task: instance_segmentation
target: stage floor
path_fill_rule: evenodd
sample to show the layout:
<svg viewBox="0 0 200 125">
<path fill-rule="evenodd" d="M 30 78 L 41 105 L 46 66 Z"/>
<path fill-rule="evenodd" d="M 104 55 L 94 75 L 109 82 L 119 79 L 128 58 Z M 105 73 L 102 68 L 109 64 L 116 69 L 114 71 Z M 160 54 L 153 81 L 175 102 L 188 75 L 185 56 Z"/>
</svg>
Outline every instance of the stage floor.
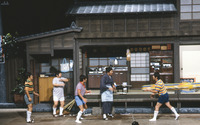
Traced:
<svg viewBox="0 0 200 125">
<path fill-rule="evenodd" d="M 114 118 L 111 119 L 111 118 L 107 121 L 102 120 L 102 116 L 94 116 L 90 115 L 84 116 L 84 120 L 82 120 L 82 124 L 78 124 L 81 125 L 127 125 L 131 125 L 132 121 L 133 121 L 132 117 L 133 115 L 137 122 L 138 121 L 140 125 L 188 125 L 190 124 L 195 125 L 199 125 L 200 118 L 200 114 L 179 114 L 181 115 L 179 119 L 180 120 L 174 120 L 174 115 L 172 114 L 159 114 L 156 122 L 149 122 L 148 120 L 153 117 L 153 114 L 116 114 Z M 77 116 L 70 116 L 54 118 L 51 113 L 52 112 L 41 112 L 43 113 L 34 112 L 32 116 L 35 120 L 35 121 L 34 125 L 75 125 L 79 123 L 75 123 L 75 117 Z M 30 125 L 30 123 L 26 123 L 25 120 L 26 114 L 26 110 L 24 109 L 0 109 L 0 124 L 3 125 Z"/>
</svg>

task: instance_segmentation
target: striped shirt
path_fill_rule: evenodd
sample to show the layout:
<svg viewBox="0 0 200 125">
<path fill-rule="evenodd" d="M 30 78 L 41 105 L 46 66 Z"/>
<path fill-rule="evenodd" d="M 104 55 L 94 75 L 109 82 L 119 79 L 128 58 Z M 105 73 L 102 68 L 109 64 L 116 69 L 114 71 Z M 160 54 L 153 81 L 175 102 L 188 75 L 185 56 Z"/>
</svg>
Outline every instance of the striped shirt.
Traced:
<svg viewBox="0 0 200 125">
<path fill-rule="evenodd" d="M 84 96 L 86 91 L 85 84 L 80 82 L 79 82 L 76 87 L 75 94 L 77 97 L 78 95 L 78 90 L 82 91 L 81 92 L 81 95 Z"/>
<path fill-rule="evenodd" d="M 29 94 L 32 94 L 34 90 L 34 86 L 32 81 L 27 80 L 25 83 L 25 88 L 28 87 L 28 90 Z"/>
<path fill-rule="evenodd" d="M 155 84 L 155 86 L 156 92 L 157 90 L 159 95 L 163 95 L 167 93 L 167 91 L 165 85 L 161 79 L 159 79 Z"/>
</svg>

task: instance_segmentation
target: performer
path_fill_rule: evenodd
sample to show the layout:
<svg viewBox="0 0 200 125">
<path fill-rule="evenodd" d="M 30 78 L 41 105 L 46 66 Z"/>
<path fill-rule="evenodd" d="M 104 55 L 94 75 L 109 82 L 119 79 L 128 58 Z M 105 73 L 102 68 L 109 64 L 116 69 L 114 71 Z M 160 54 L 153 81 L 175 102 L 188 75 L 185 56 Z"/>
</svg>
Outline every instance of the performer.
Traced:
<svg viewBox="0 0 200 125">
<path fill-rule="evenodd" d="M 169 97 L 164 83 L 163 82 L 160 78 L 160 76 L 158 72 L 155 72 L 153 76 L 153 80 L 157 81 L 156 82 L 155 85 L 155 89 L 157 90 L 152 90 L 148 89 L 145 91 L 149 91 L 153 93 L 151 96 L 152 99 L 154 95 L 158 93 L 159 95 L 158 101 L 155 107 L 154 116 L 153 118 L 148 121 L 156 121 L 159 110 L 159 108 L 163 105 L 161 104 L 165 104 L 175 115 L 175 119 L 176 121 L 179 117 L 180 116 L 176 111 L 174 107 L 172 107 L 169 101 Z"/>
<path fill-rule="evenodd" d="M 27 120 L 26 118 L 27 123 L 33 123 L 34 121 L 34 119 L 31 119 L 32 110 L 33 104 L 32 106 L 34 98 L 32 97 L 34 97 L 33 94 L 37 96 L 39 96 L 39 94 L 34 91 L 34 86 L 32 81 L 33 79 L 33 75 L 30 73 L 26 73 L 27 79 L 25 83 L 25 96 L 24 94 L 25 103 L 26 103 L 28 108 L 27 111 Z"/>
<path fill-rule="evenodd" d="M 101 97 L 103 112 L 103 118 L 104 120 L 108 120 L 107 115 L 111 117 L 115 117 L 112 114 L 113 97 L 113 93 L 114 89 L 116 89 L 116 86 L 115 88 L 114 84 L 112 77 L 113 71 L 111 67 L 107 67 L 106 70 L 106 74 L 101 78 L 100 85 L 100 89 Z"/>
<path fill-rule="evenodd" d="M 53 115 L 54 117 L 58 117 L 57 113 L 56 115 L 57 104 L 58 106 L 58 101 L 60 101 L 60 109 L 59 116 L 66 116 L 64 115 L 63 114 L 64 100 L 65 100 L 64 93 L 64 89 L 65 83 L 63 82 L 67 82 L 70 81 L 66 78 L 62 77 L 62 73 L 60 72 L 59 71 L 56 75 L 56 76 L 53 80 L 53 99 L 54 103 L 53 108 Z"/>
<path fill-rule="evenodd" d="M 85 93 L 91 93 L 91 92 L 90 90 L 86 90 L 85 84 L 87 80 L 87 77 L 85 75 L 81 75 L 80 78 L 80 82 L 77 84 L 75 92 L 75 99 L 76 103 L 80 110 L 77 115 L 76 120 L 75 122 L 79 123 L 83 123 L 79 120 L 84 118 L 81 117 L 81 116 L 83 112 L 87 109 L 87 105 L 86 102 L 87 104 L 87 99 L 84 97 Z"/>
</svg>

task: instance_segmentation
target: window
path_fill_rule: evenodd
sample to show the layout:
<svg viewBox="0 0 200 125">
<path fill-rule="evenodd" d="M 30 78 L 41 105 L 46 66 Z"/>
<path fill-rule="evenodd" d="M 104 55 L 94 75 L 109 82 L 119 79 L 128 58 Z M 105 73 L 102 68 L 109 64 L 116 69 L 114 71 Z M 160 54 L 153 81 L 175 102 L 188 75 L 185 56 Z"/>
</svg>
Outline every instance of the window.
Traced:
<svg viewBox="0 0 200 125">
<path fill-rule="evenodd" d="M 131 81 L 149 81 L 149 53 L 131 53 Z"/>
<path fill-rule="evenodd" d="M 42 67 L 40 69 L 41 73 L 50 73 L 50 71 L 51 73 L 50 68 L 53 67 L 57 70 L 60 71 L 61 69 L 61 65 L 60 64 L 64 63 L 68 63 L 69 69 L 69 71 L 73 71 L 73 60 L 69 59 L 71 58 L 66 58 L 65 57 L 66 61 L 67 62 L 63 62 L 64 60 L 63 61 L 64 58 L 52 58 L 54 59 L 50 59 L 50 62 L 46 63 L 48 62 L 44 62 L 40 63 L 40 67 Z"/>
<path fill-rule="evenodd" d="M 49 73 L 50 71 L 50 64 L 48 63 L 41 63 L 41 73 Z"/>
<path fill-rule="evenodd" d="M 200 0 L 181 0 L 180 3 L 180 19 L 183 20 L 195 20 L 200 19 Z"/>
<path fill-rule="evenodd" d="M 126 57 L 109 57 L 107 58 L 89 58 L 89 66 L 92 67 L 97 66 L 95 67 L 100 67 L 104 66 L 103 67 L 111 65 L 109 66 L 112 66 L 116 67 L 117 65 L 117 67 L 122 66 L 126 66 L 127 64 L 127 62 Z"/>
<path fill-rule="evenodd" d="M 58 71 L 60 69 L 59 66 L 60 68 L 59 61 L 58 59 L 52 59 L 52 66 L 56 68 Z"/>
</svg>

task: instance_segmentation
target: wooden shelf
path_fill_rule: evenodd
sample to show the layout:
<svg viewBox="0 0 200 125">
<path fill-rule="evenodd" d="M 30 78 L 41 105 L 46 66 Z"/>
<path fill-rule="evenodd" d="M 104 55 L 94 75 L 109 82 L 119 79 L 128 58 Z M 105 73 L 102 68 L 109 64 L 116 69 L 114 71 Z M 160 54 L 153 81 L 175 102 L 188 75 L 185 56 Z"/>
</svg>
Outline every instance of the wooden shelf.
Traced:
<svg viewBox="0 0 200 125">
<path fill-rule="evenodd" d="M 172 83 L 173 81 L 173 74 L 174 76 L 173 71 L 173 51 L 150 51 L 150 64 L 154 62 L 159 63 L 159 66 L 154 65 L 150 65 L 150 84 L 153 84 L 154 82 L 152 78 L 152 76 L 154 73 L 155 68 L 159 68 L 159 70 L 158 70 L 160 74 L 161 79 L 166 83 Z M 169 67 L 164 67 L 163 64 L 171 64 L 171 66 Z M 158 61 L 155 61 L 156 60 Z"/>
</svg>

